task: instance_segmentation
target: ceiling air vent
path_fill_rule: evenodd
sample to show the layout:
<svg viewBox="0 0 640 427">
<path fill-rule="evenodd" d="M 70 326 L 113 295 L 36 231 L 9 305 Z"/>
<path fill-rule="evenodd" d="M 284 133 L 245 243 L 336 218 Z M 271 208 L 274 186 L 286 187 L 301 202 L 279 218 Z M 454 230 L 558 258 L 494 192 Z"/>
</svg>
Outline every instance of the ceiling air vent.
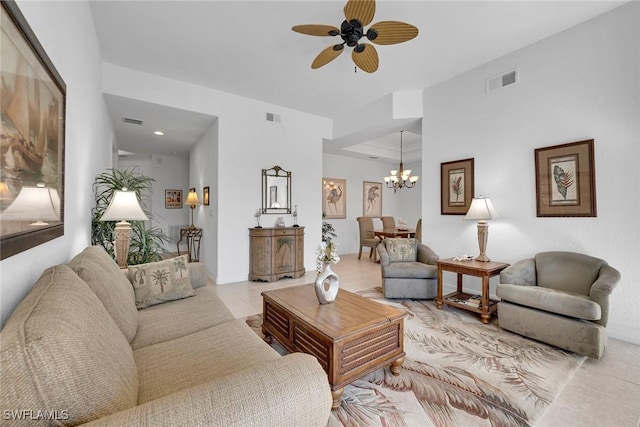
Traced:
<svg viewBox="0 0 640 427">
<path fill-rule="evenodd" d="M 138 125 L 142 125 L 143 123 L 143 121 L 139 119 L 130 118 L 126 117 L 123 117 L 123 121 L 126 123 Z"/>
<path fill-rule="evenodd" d="M 519 76 L 518 69 L 515 69 L 487 79 L 486 82 L 486 92 L 488 93 L 498 89 L 500 89 L 509 85 L 515 84 L 519 82 Z"/>
<path fill-rule="evenodd" d="M 281 116 L 277 114 L 273 113 L 268 113 L 267 111 L 266 116 L 266 120 L 269 121 L 274 122 L 278 122 L 278 124 L 281 120 Z"/>
</svg>

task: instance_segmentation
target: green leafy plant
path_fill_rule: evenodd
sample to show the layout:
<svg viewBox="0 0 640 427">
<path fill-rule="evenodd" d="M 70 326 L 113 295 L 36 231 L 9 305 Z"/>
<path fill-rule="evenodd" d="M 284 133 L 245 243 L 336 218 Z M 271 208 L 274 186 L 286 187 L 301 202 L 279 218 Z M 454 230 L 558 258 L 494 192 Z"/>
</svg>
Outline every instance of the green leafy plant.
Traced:
<svg viewBox="0 0 640 427">
<path fill-rule="evenodd" d="M 331 242 L 331 241 L 337 237 L 337 235 L 334 228 L 332 224 L 325 221 L 323 221 L 322 224 L 322 242 L 327 243 Z"/>
<path fill-rule="evenodd" d="M 154 220 L 147 207 L 150 203 L 153 179 L 136 172 L 135 168 L 126 170 L 110 169 L 96 176 L 93 186 L 96 204 L 92 212 L 92 244 L 102 246 L 114 259 L 115 221 L 100 221 L 112 198 L 115 191 L 124 188 L 131 191 L 135 191 L 141 203 L 142 208 L 152 224 Z M 160 253 L 165 252 L 163 244 L 170 240 L 160 227 L 146 226 L 144 221 L 131 221 L 131 239 L 127 263 L 131 266 L 160 260 Z"/>
</svg>

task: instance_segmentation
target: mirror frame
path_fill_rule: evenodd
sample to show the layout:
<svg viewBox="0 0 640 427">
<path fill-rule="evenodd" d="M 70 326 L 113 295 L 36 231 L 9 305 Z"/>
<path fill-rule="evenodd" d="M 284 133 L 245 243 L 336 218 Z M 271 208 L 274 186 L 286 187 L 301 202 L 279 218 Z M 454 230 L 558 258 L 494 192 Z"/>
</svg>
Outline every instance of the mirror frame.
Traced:
<svg viewBox="0 0 640 427">
<path fill-rule="evenodd" d="M 269 169 L 262 169 L 262 214 L 291 214 L 291 172 L 283 169 L 277 165 Z M 287 203 L 286 207 L 280 208 L 270 208 L 268 205 L 268 197 L 269 187 L 267 182 L 269 177 L 282 178 L 286 178 L 286 195 Z"/>
</svg>

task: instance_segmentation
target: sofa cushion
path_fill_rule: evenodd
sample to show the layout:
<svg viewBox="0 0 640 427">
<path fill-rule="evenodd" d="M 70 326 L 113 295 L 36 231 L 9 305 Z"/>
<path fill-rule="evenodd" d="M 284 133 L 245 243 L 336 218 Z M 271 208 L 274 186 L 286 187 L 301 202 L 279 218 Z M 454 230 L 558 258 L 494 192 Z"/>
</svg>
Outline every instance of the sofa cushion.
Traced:
<svg viewBox="0 0 640 427">
<path fill-rule="evenodd" d="M 214 286 L 195 289 L 195 296 L 182 300 L 152 306 L 139 311 L 139 325 L 138 332 L 131 344 L 133 350 L 161 342 L 181 337 L 235 319 L 232 314 L 217 295 Z"/>
<path fill-rule="evenodd" d="M 261 362 L 280 358 L 279 354 L 268 345 L 251 330 L 243 319 L 238 319 L 179 338 L 145 347 L 134 351 L 135 360 L 138 367 L 140 384 L 138 397 L 139 403 L 147 402 L 164 396 L 247 368 Z"/>
<path fill-rule="evenodd" d="M 66 265 L 58 265 L 45 270 L 33 287 L 12 313 L 0 335 L 0 376 L 2 380 L 2 409 L 56 411 L 69 417 L 63 423 L 70 425 L 75 425 L 135 406 L 137 402 L 138 386 L 138 374 L 131 349 L 126 339 L 94 292 Z"/>
<path fill-rule="evenodd" d="M 133 288 L 117 264 L 103 248 L 98 246 L 92 246 L 85 249 L 71 260 L 68 264 L 87 284 L 102 303 L 129 342 L 135 337 L 138 326 L 138 315 Z"/>
<path fill-rule="evenodd" d="M 420 279 L 437 278 L 437 266 L 418 262 L 393 262 L 388 265 L 383 267 L 384 270 L 383 275 L 387 278 L 418 278 Z"/>
<path fill-rule="evenodd" d="M 188 259 L 187 254 L 173 258 L 151 263 L 129 266 L 129 272 L 133 286 L 135 295 L 135 303 L 138 309 L 175 300 L 186 298 L 195 295 L 194 290 L 190 283 L 189 270 L 187 267 Z"/>
<path fill-rule="evenodd" d="M 497 287 L 497 295 L 502 300 L 511 302 L 520 305 L 538 309 L 553 313 L 586 320 L 597 320 L 601 318 L 601 306 L 586 296 L 537 286 L 523 286 L 507 284 L 499 284 Z"/>
<path fill-rule="evenodd" d="M 385 241 L 385 245 L 391 262 L 415 262 L 417 259 L 416 240 L 413 238 L 387 238 Z"/>
</svg>

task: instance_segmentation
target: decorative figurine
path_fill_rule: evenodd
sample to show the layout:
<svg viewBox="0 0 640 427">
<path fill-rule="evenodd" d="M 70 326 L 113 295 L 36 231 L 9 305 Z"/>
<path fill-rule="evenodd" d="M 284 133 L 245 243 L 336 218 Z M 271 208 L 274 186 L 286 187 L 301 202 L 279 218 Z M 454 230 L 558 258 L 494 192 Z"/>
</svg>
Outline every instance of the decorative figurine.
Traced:
<svg viewBox="0 0 640 427">
<path fill-rule="evenodd" d="M 257 221 L 257 226 L 254 228 L 262 228 L 262 226 L 260 226 L 260 219 L 262 212 L 261 208 L 260 210 L 259 208 L 254 215 Z"/>
<path fill-rule="evenodd" d="M 294 208 L 293 214 L 293 218 L 294 222 L 293 227 L 299 227 L 298 223 L 297 222 L 297 218 L 298 214 L 297 209 L 297 205 L 295 205 Z"/>
</svg>

